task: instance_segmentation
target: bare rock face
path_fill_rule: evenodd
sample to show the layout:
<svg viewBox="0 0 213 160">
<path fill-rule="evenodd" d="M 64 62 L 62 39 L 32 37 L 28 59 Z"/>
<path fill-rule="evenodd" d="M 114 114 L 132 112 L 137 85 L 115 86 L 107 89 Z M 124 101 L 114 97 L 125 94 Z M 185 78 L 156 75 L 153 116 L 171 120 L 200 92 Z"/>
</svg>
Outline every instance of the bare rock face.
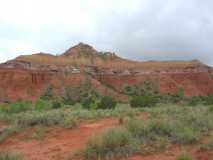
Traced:
<svg viewBox="0 0 213 160">
<path fill-rule="evenodd" d="M 213 69 L 197 60 L 187 61 L 151 61 L 143 62 L 133 61 L 121 58 L 110 52 L 98 52 L 92 47 L 86 44 L 81 43 L 69 49 L 65 53 L 60 56 L 54 56 L 50 54 L 42 53 L 35 54 L 28 56 L 20 56 L 15 59 L 2 64 L 0 64 L 0 101 L 6 101 L 7 99 L 14 100 L 21 98 L 28 100 L 34 100 L 39 97 L 39 96 L 51 83 L 59 93 L 65 86 L 72 85 L 78 85 L 86 79 L 90 79 L 94 87 L 103 94 L 113 95 L 121 99 L 126 99 L 127 97 L 121 94 L 122 89 L 127 85 L 133 85 L 147 79 L 153 79 L 158 81 L 161 92 L 168 93 L 175 92 L 179 86 L 183 86 L 186 96 L 203 95 L 213 93 Z M 108 86 L 112 86 L 109 89 Z"/>
</svg>

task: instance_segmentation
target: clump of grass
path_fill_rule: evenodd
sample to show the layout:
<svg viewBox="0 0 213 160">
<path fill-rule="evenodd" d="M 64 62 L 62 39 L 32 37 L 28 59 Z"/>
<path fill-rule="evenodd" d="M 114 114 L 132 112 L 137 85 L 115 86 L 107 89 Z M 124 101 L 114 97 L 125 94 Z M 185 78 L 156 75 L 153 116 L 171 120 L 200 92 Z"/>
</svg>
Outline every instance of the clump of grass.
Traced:
<svg viewBox="0 0 213 160">
<path fill-rule="evenodd" d="M 42 140 L 48 132 L 48 129 L 43 127 L 39 127 L 35 129 L 33 133 L 29 136 L 25 137 L 28 139 L 33 139 Z"/>
<path fill-rule="evenodd" d="M 154 111 L 149 119 L 146 120 L 142 119 L 130 119 L 124 123 L 126 127 L 133 137 L 138 140 L 141 144 L 145 145 L 154 146 L 161 146 L 160 143 L 168 142 L 168 146 L 170 143 L 175 144 L 193 144 L 198 142 L 202 136 L 212 130 L 213 124 L 213 115 L 210 113 L 208 113 L 208 107 L 202 108 L 195 108 L 193 109 L 189 107 L 182 107 L 179 109 L 175 108 L 169 109 L 170 108 L 158 109 L 153 109 Z M 167 148 L 166 147 L 158 147 L 161 148 Z"/>
<path fill-rule="evenodd" d="M 176 157 L 176 160 L 193 160 L 192 156 L 188 153 L 184 152 L 182 153 Z"/>
<path fill-rule="evenodd" d="M 121 128 L 117 127 L 118 128 L 111 128 L 106 130 L 102 135 L 97 137 L 93 137 L 90 139 L 88 141 L 84 150 L 83 149 L 83 154 L 84 158 L 89 160 L 102 159 L 112 159 L 118 157 L 127 157 L 136 151 L 138 148 L 137 144 L 129 132 L 125 128 Z"/>
<path fill-rule="evenodd" d="M 4 130 L 0 135 L 0 143 L 4 141 L 6 138 L 15 133 L 21 130 L 18 126 L 14 125 L 15 126 L 12 126 Z"/>
<path fill-rule="evenodd" d="M 65 117 L 63 122 L 62 126 L 66 128 L 73 128 L 77 126 L 79 121 L 76 117 Z"/>
<path fill-rule="evenodd" d="M 171 138 L 172 143 L 179 144 L 194 144 L 198 142 L 200 137 L 199 132 L 195 130 L 189 126 L 188 127 L 186 126 L 181 126 L 183 127 L 175 128 L 174 127 Z"/>
<path fill-rule="evenodd" d="M 213 150 L 213 133 L 212 131 L 209 142 L 208 143 L 201 146 L 201 149 L 208 150 Z"/>
<path fill-rule="evenodd" d="M 31 105 L 33 104 L 29 102 L 25 102 L 20 100 L 12 103 L 6 103 L 0 104 L 0 112 L 5 113 L 19 113 L 27 111 L 27 110 L 31 110 L 33 105 Z"/>
<path fill-rule="evenodd" d="M 5 152 L 1 151 L 0 154 L 0 160 L 23 160 L 22 156 L 18 154 L 10 152 Z"/>
<path fill-rule="evenodd" d="M 126 126 L 129 131 L 134 138 L 138 140 L 141 144 L 149 145 L 153 145 L 158 146 L 155 144 L 159 144 L 159 147 L 162 148 L 166 148 L 166 143 L 167 144 L 169 144 L 168 138 L 171 134 L 172 129 L 170 125 L 166 122 L 158 120 L 149 120 L 145 121 L 141 119 L 130 119 L 126 122 Z M 162 146 L 164 146 L 165 144 L 165 147 Z M 161 143 L 163 144 L 160 144 Z"/>
</svg>

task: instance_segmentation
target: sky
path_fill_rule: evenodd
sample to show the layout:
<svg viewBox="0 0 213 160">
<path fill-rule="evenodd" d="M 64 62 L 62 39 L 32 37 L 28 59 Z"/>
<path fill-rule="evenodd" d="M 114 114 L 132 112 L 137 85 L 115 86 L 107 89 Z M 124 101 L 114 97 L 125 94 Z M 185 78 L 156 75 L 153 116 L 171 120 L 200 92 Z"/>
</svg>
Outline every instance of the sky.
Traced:
<svg viewBox="0 0 213 160">
<path fill-rule="evenodd" d="M 43 52 L 55 54 L 60 54 L 72 46 L 80 42 L 88 43 L 98 50 L 103 51 L 111 51 L 122 57 L 141 61 L 148 60 L 183 60 L 198 59 L 205 63 L 213 66 L 213 0 L 117 0 L 0 0 L 0 62 L 15 58 L 19 55 L 30 54 L 39 52 Z"/>
</svg>

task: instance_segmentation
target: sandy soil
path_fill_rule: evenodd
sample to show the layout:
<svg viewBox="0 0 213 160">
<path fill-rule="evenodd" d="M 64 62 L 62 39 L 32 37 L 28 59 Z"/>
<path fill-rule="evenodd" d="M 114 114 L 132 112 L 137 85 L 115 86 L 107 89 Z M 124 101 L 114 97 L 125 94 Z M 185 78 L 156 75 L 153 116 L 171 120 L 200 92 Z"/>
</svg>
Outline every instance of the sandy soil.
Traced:
<svg viewBox="0 0 213 160">
<path fill-rule="evenodd" d="M 108 118 L 94 121 L 87 121 L 83 122 L 76 128 L 71 129 L 67 129 L 56 127 L 49 128 L 47 133 L 43 139 L 26 139 L 26 137 L 30 135 L 34 132 L 35 128 L 32 128 L 16 134 L 10 137 L 3 142 L 0 146 L 0 150 L 5 150 L 14 151 L 23 154 L 25 160 L 77 160 L 81 158 L 73 156 L 77 151 L 83 148 L 87 140 L 90 136 L 98 134 L 105 129 L 109 127 L 119 125 L 119 120 L 115 118 Z M 187 152 L 194 156 L 195 160 L 213 160 L 213 151 L 200 150 L 200 145 L 190 145 L 186 146 L 176 145 L 178 146 L 173 146 L 164 152 L 151 154 L 147 155 L 135 155 L 129 158 L 131 160 L 176 160 L 176 157 L 183 152 Z M 206 137 L 200 142 L 204 144 L 208 143 L 208 137 Z M 145 113 L 142 115 L 145 119 L 149 117 L 149 114 Z M 0 128 L 6 126 L 1 123 Z"/>
<path fill-rule="evenodd" d="M 51 128 L 47 135 L 41 140 L 37 140 L 33 139 L 31 140 L 27 140 L 23 137 L 25 137 L 28 135 L 32 134 L 32 130 L 33 129 L 24 131 L 25 132 L 18 133 L 10 137 L 1 144 L 0 145 L 0 150 L 5 150 L 14 151 L 23 154 L 26 160 L 42 160 L 67 159 L 67 157 L 69 157 L 78 150 L 82 148 L 86 142 L 89 137 L 100 132 L 104 129 L 118 124 L 118 120 L 116 119 L 111 118 L 109 119 L 104 119 L 94 122 L 85 122 L 81 123 L 78 127 L 73 129 Z"/>
</svg>

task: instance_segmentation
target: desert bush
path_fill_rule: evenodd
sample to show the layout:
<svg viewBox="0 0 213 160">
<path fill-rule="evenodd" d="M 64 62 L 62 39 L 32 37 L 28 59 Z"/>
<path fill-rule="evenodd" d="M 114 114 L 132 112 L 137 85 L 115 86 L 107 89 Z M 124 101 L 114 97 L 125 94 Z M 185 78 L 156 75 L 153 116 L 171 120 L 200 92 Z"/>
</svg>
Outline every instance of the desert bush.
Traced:
<svg viewBox="0 0 213 160">
<path fill-rule="evenodd" d="M 95 104 L 96 106 L 95 101 L 92 97 L 87 97 L 89 98 L 82 99 L 81 104 L 83 108 L 88 109 L 95 108 Z"/>
<path fill-rule="evenodd" d="M 202 101 L 200 97 L 198 96 L 194 96 L 192 97 L 187 99 L 187 105 L 192 106 L 197 106 L 198 104 L 202 104 Z"/>
<path fill-rule="evenodd" d="M 148 96 L 146 95 L 150 96 L 157 95 L 160 93 L 159 90 L 159 82 L 155 80 L 146 80 L 142 81 L 135 85 L 126 85 L 123 90 L 123 93 L 128 95 L 135 96 Z"/>
<path fill-rule="evenodd" d="M 73 128 L 77 126 L 79 122 L 79 121 L 77 117 L 66 116 L 63 121 L 62 126 L 66 128 Z"/>
<path fill-rule="evenodd" d="M 126 122 L 126 126 L 127 128 L 134 138 L 138 139 L 142 144 L 153 144 L 159 140 L 161 136 L 161 138 L 165 137 L 169 137 L 172 131 L 172 129 L 169 123 L 164 122 L 159 120 L 149 120 L 145 122 L 139 119 L 131 119 Z"/>
<path fill-rule="evenodd" d="M 131 135 L 126 129 L 117 127 L 118 128 L 111 128 L 106 130 L 101 136 L 97 137 L 93 137 L 90 139 L 88 141 L 84 150 L 83 151 L 83 155 L 85 159 L 93 160 L 96 159 L 111 159 L 117 157 L 127 157 L 138 149 L 137 145 Z"/>
<path fill-rule="evenodd" d="M 111 97 L 108 97 L 106 96 L 102 98 L 98 105 L 98 108 L 101 109 L 114 109 L 115 108 L 117 104 L 116 100 Z"/>
<path fill-rule="evenodd" d="M 52 101 L 52 105 L 51 108 L 56 109 L 63 107 L 62 106 L 61 102 L 57 99 L 56 99 Z"/>
<path fill-rule="evenodd" d="M 212 113 L 213 111 L 213 106 L 209 106 L 208 109 L 208 111 Z"/>
<path fill-rule="evenodd" d="M 184 88 L 181 86 L 179 86 L 174 94 L 170 94 L 170 96 L 169 101 L 173 103 L 178 103 L 184 100 L 185 96 L 184 98 Z"/>
<path fill-rule="evenodd" d="M 51 101 L 40 99 L 38 99 L 35 103 L 35 110 L 40 110 L 38 111 L 50 109 L 52 105 L 51 102 Z"/>
<path fill-rule="evenodd" d="M 200 137 L 199 132 L 198 132 L 190 127 L 186 126 L 188 127 L 183 126 L 183 127 L 176 128 L 173 130 L 171 139 L 172 143 L 179 144 L 193 144 L 197 142 L 198 142 Z"/>
<path fill-rule="evenodd" d="M 209 95 L 207 96 L 206 96 L 202 98 L 204 102 L 205 105 L 213 105 L 213 95 Z"/>
<path fill-rule="evenodd" d="M 21 155 L 15 153 L 9 152 L 4 151 L 6 152 L 4 152 L 0 151 L 0 160 L 22 160 L 23 159 Z"/>
<path fill-rule="evenodd" d="M 159 82 L 156 80 L 146 80 L 142 82 L 142 87 L 140 96 L 141 95 L 155 95 L 159 94 L 160 90 L 159 92 L 160 88 L 159 90 Z"/>
<path fill-rule="evenodd" d="M 132 86 L 128 85 L 126 86 L 125 86 L 123 90 L 124 94 L 131 95 L 132 96 L 136 96 L 138 93 L 137 87 L 136 86 Z"/>
<path fill-rule="evenodd" d="M 190 144 L 197 143 L 201 137 L 207 133 L 212 130 L 213 124 L 213 114 L 208 113 L 208 108 L 200 108 L 181 107 L 177 108 L 170 108 L 166 109 L 162 108 L 160 110 L 154 109 L 155 111 L 149 119 L 144 121 L 143 119 L 132 119 L 128 120 L 125 124 L 127 128 L 132 135 L 134 137 L 143 143 L 147 144 L 151 144 L 156 143 L 156 141 L 159 137 L 164 138 L 168 138 L 169 141 L 174 144 Z M 187 113 L 187 117 L 186 114 L 184 114 Z"/>
<path fill-rule="evenodd" d="M 0 110 L 1 112 L 12 113 L 16 113 L 23 112 L 29 110 L 33 109 L 32 108 L 32 103 L 28 102 L 25 102 L 20 100 L 12 103 L 5 103 L 0 105 Z"/>
<path fill-rule="evenodd" d="M 210 136 L 209 142 L 208 143 L 203 145 L 204 146 L 201 146 L 202 149 L 209 150 L 213 150 L 213 131 Z"/>
<path fill-rule="evenodd" d="M 51 111 L 39 112 L 34 111 L 32 112 L 24 113 L 15 117 L 15 123 L 19 126 L 23 128 L 38 125 L 46 125 L 44 126 L 58 125 L 63 124 L 66 113 L 62 111 L 56 110 L 49 110 Z"/>
<path fill-rule="evenodd" d="M 19 126 L 15 125 L 12 126 L 4 130 L 0 135 L 0 144 L 2 142 L 8 137 L 17 132 L 21 130 L 21 128 Z"/>
<path fill-rule="evenodd" d="M 147 95 L 143 96 L 139 96 L 133 97 L 131 101 L 130 100 L 130 104 L 133 108 L 142 107 L 150 107 L 155 106 L 157 102 L 157 98 L 153 96 L 150 96 Z"/>
<path fill-rule="evenodd" d="M 73 105 L 77 103 L 81 103 L 83 104 L 85 108 L 90 107 L 90 103 L 89 105 L 91 99 L 94 100 L 100 96 L 98 92 L 96 92 L 92 86 L 91 81 L 89 79 L 85 79 L 87 80 L 82 81 L 79 86 L 69 86 L 65 87 L 63 94 L 62 92 L 62 97 L 64 104 L 71 105 Z"/>
<path fill-rule="evenodd" d="M 54 86 L 50 85 L 45 89 L 47 90 L 44 90 L 40 97 L 40 99 L 45 100 L 52 100 L 54 97 L 54 92 L 53 87 Z"/>
<path fill-rule="evenodd" d="M 67 86 L 66 88 L 65 86 L 64 92 L 62 94 L 63 103 L 67 105 L 73 105 L 78 102 L 80 101 L 80 92 L 79 87 L 74 86 L 76 87 Z"/>
<path fill-rule="evenodd" d="M 30 139 L 43 140 L 47 133 L 48 133 L 48 129 L 44 127 L 39 126 L 39 127 L 36 128 L 31 135 L 25 137 L 26 139 Z"/>
<path fill-rule="evenodd" d="M 186 152 L 182 153 L 176 157 L 176 160 L 193 160 L 192 156 L 188 153 L 184 153 Z"/>
</svg>

